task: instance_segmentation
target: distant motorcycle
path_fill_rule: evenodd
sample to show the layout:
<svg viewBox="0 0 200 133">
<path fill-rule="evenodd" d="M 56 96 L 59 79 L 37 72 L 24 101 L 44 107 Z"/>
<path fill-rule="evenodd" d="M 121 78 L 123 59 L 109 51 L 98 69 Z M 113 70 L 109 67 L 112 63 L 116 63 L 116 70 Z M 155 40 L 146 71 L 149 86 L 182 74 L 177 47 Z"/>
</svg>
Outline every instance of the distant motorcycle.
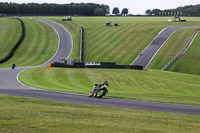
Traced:
<svg viewBox="0 0 200 133">
<path fill-rule="evenodd" d="M 98 89 L 94 90 L 89 93 L 89 97 L 94 97 L 101 98 L 107 94 L 108 92 L 108 86 L 104 85 L 105 86 L 102 86 Z"/>
</svg>

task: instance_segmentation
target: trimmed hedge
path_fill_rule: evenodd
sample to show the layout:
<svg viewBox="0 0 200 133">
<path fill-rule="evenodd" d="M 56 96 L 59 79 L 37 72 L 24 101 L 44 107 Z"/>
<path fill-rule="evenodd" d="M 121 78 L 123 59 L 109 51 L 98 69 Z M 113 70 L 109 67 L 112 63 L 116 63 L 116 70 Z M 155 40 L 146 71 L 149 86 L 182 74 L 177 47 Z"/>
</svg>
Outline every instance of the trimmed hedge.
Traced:
<svg viewBox="0 0 200 133">
<path fill-rule="evenodd" d="M 24 24 L 22 20 L 18 18 L 14 18 L 20 21 L 22 26 L 22 34 L 19 40 L 18 41 L 12 49 L 8 54 L 7 56 L 2 59 L 0 59 L 0 63 L 3 63 L 10 59 L 14 54 L 17 49 L 20 45 L 24 39 L 25 35 L 25 28 Z"/>
</svg>

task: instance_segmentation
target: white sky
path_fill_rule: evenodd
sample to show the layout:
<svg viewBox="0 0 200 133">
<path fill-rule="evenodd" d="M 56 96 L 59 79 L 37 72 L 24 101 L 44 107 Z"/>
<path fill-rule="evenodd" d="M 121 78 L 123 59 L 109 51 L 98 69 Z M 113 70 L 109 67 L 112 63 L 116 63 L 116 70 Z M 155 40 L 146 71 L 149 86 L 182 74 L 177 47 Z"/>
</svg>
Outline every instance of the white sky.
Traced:
<svg viewBox="0 0 200 133">
<path fill-rule="evenodd" d="M 127 8 L 129 9 L 129 13 L 136 14 L 145 14 L 145 11 L 148 9 L 153 9 L 157 8 L 162 10 L 167 9 L 173 9 L 182 6 L 189 5 L 193 5 L 200 4 L 200 0 L 0 0 L 0 2 L 6 2 L 25 3 L 32 3 L 30 2 L 39 3 L 54 3 L 61 4 L 76 3 L 82 3 L 80 2 L 87 3 L 92 3 L 105 4 L 110 6 L 110 11 L 111 13 L 114 7 L 118 7 L 120 9 L 120 13 L 123 8 Z"/>
</svg>

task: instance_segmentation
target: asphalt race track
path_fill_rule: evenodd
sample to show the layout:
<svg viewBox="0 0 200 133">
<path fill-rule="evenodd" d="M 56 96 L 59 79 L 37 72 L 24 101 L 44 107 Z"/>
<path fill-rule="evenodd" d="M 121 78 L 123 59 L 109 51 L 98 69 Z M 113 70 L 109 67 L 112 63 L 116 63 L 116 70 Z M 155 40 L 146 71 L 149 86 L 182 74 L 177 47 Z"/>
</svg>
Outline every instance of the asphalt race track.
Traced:
<svg viewBox="0 0 200 133">
<path fill-rule="evenodd" d="M 107 107 L 121 108 L 139 110 L 143 110 L 157 112 L 164 112 L 181 114 L 200 115 L 200 107 L 190 106 L 179 105 L 171 104 L 158 103 L 129 100 L 124 99 L 108 98 L 100 98 L 102 99 L 94 98 L 90 98 L 86 95 L 71 94 L 67 93 L 49 91 L 32 89 L 31 88 L 27 89 L 0 89 L 0 93 L 6 95 L 18 96 L 23 97 L 30 97 L 40 99 L 50 100 L 57 101 L 72 103 L 85 104 L 95 105 Z"/>
<path fill-rule="evenodd" d="M 143 51 L 131 64 L 132 65 L 136 65 L 143 66 L 143 68 L 146 68 L 151 61 L 160 49 L 170 37 L 176 30 L 185 28 L 200 27 L 200 25 L 197 26 L 193 25 L 191 26 L 176 26 L 168 27 L 161 31 L 158 35 Z"/>
<path fill-rule="evenodd" d="M 32 98 L 41 99 L 64 102 L 82 104 L 87 104 L 108 107 L 121 108 L 139 110 L 143 110 L 157 112 L 164 112 L 181 114 L 200 115 L 200 107 L 198 106 L 190 106 L 173 104 L 169 104 L 152 102 L 148 102 L 131 100 L 112 98 L 107 98 L 107 97 L 99 99 L 97 98 L 90 98 L 86 95 L 83 95 L 67 93 L 51 91 L 44 90 L 33 88 L 23 85 L 19 83 L 17 77 L 20 72 L 29 68 L 34 68 L 32 67 L 18 67 L 13 70 L 9 68 L 0 69 L 0 94 L 5 95 L 24 97 L 28 97 Z M 40 20 L 49 24 L 56 30 L 59 35 L 60 40 L 59 43 L 59 48 L 55 56 L 49 61 L 43 65 L 43 66 L 50 62 L 56 61 L 58 56 L 61 57 L 67 58 L 71 54 L 72 44 L 72 39 L 68 31 L 64 29 L 61 25 L 54 22 L 42 19 L 40 19 Z M 163 37 L 165 36 L 162 33 Z"/>
<path fill-rule="evenodd" d="M 53 58 L 44 65 L 46 65 L 48 63 L 52 63 L 57 61 L 58 57 L 61 58 L 65 59 L 69 57 L 72 51 L 72 46 L 73 42 L 71 34 L 61 25 L 53 21 L 48 20 L 44 19 L 38 19 L 38 20 L 46 23 L 50 25 L 57 33 L 59 37 L 59 47 L 57 51 L 55 56 L 53 57 L 51 57 Z"/>
</svg>

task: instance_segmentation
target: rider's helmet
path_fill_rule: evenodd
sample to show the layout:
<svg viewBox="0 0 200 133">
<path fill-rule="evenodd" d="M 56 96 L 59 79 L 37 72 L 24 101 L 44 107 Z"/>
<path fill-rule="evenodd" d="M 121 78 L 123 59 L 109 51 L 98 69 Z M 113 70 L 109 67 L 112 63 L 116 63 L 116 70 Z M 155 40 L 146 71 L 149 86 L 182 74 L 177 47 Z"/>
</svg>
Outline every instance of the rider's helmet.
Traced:
<svg viewBox="0 0 200 133">
<path fill-rule="evenodd" d="M 106 81 L 104 81 L 103 84 L 104 85 L 108 86 L 108 82 Z"/>
<path fill-rule="evenodd" d="M 104 83 L 109 83 L 106 81 L 104 81 Z"/>
<path fill-rule="evenodd" d="M 98 84 L 95 84 L 95 86 L 98 86 Z"/>
</svg>

